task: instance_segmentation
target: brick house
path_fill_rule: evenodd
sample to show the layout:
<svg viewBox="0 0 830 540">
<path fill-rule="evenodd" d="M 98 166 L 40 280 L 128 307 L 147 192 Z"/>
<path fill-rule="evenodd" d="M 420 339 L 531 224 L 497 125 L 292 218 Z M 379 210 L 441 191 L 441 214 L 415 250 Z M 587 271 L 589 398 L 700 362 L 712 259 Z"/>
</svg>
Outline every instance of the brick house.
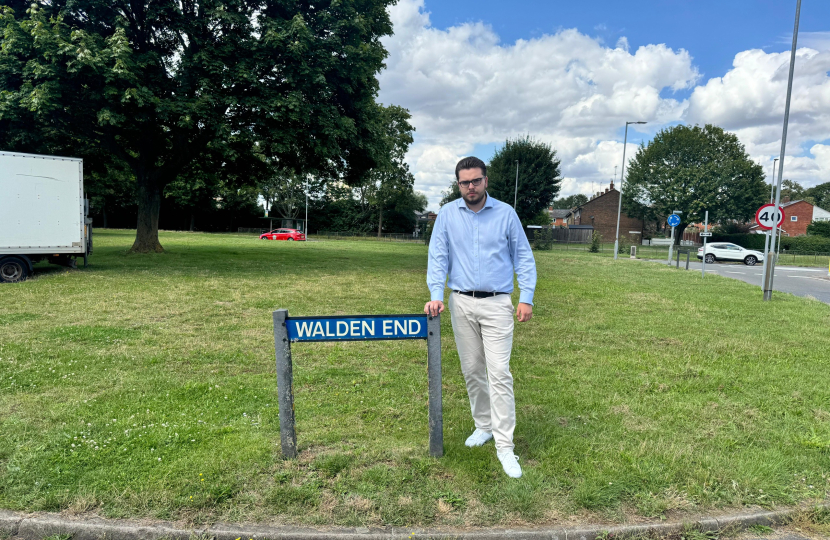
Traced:
<svg viewBox="0 0 830 540">
<path fill-rule="evenodd" d="M 575 225 L 591 225 L 602 237 L 602 242 L 613 242 L 616 234 L 617 215 L 620 195 L 619 191 L 615 189 L 613 181 L 604 192 L 599 192 L 592 196 L 590 200 L 573 211 L 568 222 Z M 624 212 L 620 216 L 619 230 L 621 239 L 626 238 L 633 243 L 640 243 L 644 230 L 644 224 L 642 220 L 629 217 Z"/>
<path fill-rule="evenodd" d="M 784 210 L 785 218 L 781 228 L 781 235 L 792 237 L 806 235 L 807 226 L 814 221 L 830 221 L 830 212 L 813 205 L 808 202 L 803 200 L 789 201 L 789 198 L 785 198 L 780 205 Z M 756 223 L 750 228 L 750 232 L 760 234 L 765 232 L 759 228 Z"/>
<path fill-rule="evenodd" d="M 551 219 L 553 226 L 566 226 L 568 222 L 568 218 L 572 212 L 570 209 L 554 209 L 550 207 L 548 209 L 548 213 Z"/>
</svg>

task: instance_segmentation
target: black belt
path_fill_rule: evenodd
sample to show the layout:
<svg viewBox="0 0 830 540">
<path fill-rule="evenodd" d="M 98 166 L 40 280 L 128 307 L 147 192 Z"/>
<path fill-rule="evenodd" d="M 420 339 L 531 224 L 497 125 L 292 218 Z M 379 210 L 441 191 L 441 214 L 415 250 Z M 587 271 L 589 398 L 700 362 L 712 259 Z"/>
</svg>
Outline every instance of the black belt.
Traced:
<svg viewBox="0 0 830 540">
<path fill-rule="evenodd" d="M 477 298 L 491 297 L 499 295 L 510 294 L 506 292 L 496 292 L 474 291 L 461 291 L 455 290 L 456 293 Z"/>
</svg>

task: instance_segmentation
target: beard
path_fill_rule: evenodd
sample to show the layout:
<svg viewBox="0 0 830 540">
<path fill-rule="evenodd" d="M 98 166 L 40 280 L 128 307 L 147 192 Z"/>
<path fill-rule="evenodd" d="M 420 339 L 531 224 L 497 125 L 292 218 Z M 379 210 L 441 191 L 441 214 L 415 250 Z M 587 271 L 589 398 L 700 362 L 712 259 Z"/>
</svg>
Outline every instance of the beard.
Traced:
<svg viewBox="0 0 830 540">
<path fill-rule="evenodd" d="M 466 203 L 471 205 L 475 205 L 482 201 L 486 194 L 487 193 L 483 190 L 473 194 L 469 193 L 462 195 L 462 197 Z"/>
</svg>

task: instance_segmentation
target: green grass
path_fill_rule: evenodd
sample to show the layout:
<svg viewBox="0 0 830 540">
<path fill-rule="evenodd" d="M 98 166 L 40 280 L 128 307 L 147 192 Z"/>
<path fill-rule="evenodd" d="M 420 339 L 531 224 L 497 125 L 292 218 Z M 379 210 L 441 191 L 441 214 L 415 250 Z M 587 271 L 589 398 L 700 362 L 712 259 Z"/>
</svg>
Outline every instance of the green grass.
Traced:
<svg viewBox="0 0 830 540">
<path fill-rule="evenodd" d="M 28 283 L 0 286 L 0 507 L 14 510 L 92 512 L 111 517 L 148 517 L 202 523 L 216 520 L 349 525 L 510 525 L 668 517 L 748 505 L 774 506 L 825 500 L 830 486 L 830 305 L 778 293 L 770 303 L 761 302 L 761 290 L 742 282 L 634 261 L 558 251 L 536 253 L 539 277 L 533 321 L 517 326 L 513 358 L 518 420 L 515 439 L 526 475 L 517 481 L 503 475 L 492 445 L 470 450 L 462 444 L 473 428 L 448 316 L 443 318 L 445 458 L 428 458 L 426 348 L 422 341 L 300 344 L 293 349 L 299 459 L 284 462 L 280 455 L 271 311 L 282 306 L 295 315 L 421 312 L 426 298 L 426 246 L 391 242 L 264 242 L 247 235 L 162 233 L 165 254 L 129 255 L 132 231 L 100 231 L 89 269 L 42 268 Z"/>
</svg>

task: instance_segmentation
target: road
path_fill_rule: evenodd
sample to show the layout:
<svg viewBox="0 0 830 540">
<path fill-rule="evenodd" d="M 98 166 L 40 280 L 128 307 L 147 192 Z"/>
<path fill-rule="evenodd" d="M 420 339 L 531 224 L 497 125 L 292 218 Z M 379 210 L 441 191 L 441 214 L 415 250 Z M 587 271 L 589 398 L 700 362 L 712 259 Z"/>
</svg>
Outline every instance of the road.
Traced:
<svg viewBox="0 0 830 540">
<path fill-rule="evenodd" d="M 773 287 L 775 291 L 785 292 L 804 297 L 809 296 L 830 305 L 830 281 L 827 268 L 776 266 Z M 706 274 L 710 273 L 741 280 L 761 288 L 763 281 L 763 263 L 750 267 L 740 263 L 727 263 L 719 262 L 706 265 Z M 690 262 L 689 271 L 701 272 L 701 262 Z M 680 267 L 682 272 L 685 268 L 685 259 L 681 259 Z M 665 260 L 657 261 L 665 264 Z M 673 260 L 672 267 L 677 263 Z"/>
</svg>

